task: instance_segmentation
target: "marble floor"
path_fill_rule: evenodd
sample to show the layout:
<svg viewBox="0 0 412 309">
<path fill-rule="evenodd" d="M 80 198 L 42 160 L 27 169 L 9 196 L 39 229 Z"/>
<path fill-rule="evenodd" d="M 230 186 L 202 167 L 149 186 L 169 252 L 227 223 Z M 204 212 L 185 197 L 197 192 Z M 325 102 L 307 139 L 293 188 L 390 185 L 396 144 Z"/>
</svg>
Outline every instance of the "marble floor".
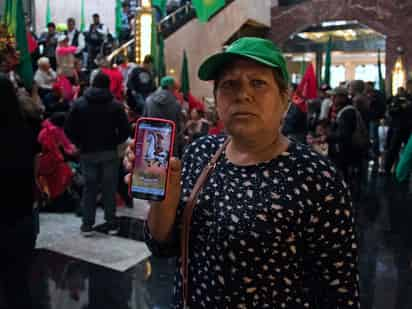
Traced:
<svg viewBox="0 0 412 309">
<path fill-rule="evenodd" d="M 136 204 L 134 210 L 122 209 L 118 213 L 121 227 L 120 232 L 115 238 L 99 233 L 98 240 L 106 249 L 101 249 L 77 238 L 80 219 L 72 214 L 41 214 L 42 233 L 39 238 L 31 281 L 34 309 L 143 309 L 147 308 L 154 309 L 168 308 L 171 302 L 175 260 L 150 257 L 142 241 L 142 220 L 148 206 L 141 202 Z M 361 201 L 356 204 L 358 229 L 360 244 L 360 269 L 362 309 L 412 309 L 412 186 L 408 184 L 402 185 L 396 183 L 388 177 L 371 174 L 364 189 Z M 56 230 L 56 223 L 63 232 L 59 235 L 53 235 Z M 98 222 L 102 222 L 101 212 L 98 216 Z M 140 256 L 136 258 L 136 252 L 141 252 Z M 110 242 L 110 247 L 102 244 Z"/>
</svg>

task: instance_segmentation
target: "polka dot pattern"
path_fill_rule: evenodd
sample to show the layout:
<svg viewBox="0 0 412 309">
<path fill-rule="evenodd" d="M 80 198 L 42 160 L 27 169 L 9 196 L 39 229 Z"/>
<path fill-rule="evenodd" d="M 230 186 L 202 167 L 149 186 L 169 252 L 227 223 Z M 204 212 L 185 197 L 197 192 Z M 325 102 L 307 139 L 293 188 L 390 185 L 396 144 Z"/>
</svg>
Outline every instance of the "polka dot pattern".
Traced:
<svg viewBox="0 0 412 309">
<path fill-rule="evenodd" d="M 291 143 L 287 152 L 268 162 L 242 167 L 230 163 L 224 154 L 220 159 L 215 171 L 208 180 L 200 195 L 193 213 L 189 253 L 189 294 L 190 308 L 360 308 L 359 299 L 357 265 L 357 247 L 351 201 L 348 188 L 334 167 L 324 158 L 302 145 Z M 181 216 L 186 202 L 195 183 L 203 168 L 224 141 L 224 137 L 206 137 L 198 140 L 187 149 L 183 160 L 182 197 L 178 210 L 174 241 L 168 244 L 158 243 L 151 237 L 149 230 L 145 228 L 146 242 L 154 254 L 168 256 L 179 254 L 179 242 Z M 172 308 L 183 308 L 181 291 L 180 258 L 175 278 L 175 302 Z"/>
</svg>

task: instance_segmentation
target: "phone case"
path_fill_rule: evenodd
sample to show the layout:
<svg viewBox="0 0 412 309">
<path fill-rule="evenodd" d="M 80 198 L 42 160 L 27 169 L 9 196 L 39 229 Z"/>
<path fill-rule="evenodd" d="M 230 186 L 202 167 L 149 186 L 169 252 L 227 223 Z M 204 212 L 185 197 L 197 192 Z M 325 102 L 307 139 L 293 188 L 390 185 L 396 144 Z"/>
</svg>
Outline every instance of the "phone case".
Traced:
<svg viewBox="0 0 412 309">
<path fill-rule="evenodd" d="M 139 118 L 136 122 L 136 128 L 134 136 L 135 142 L 134 147 L 136 150 L 139 124 L 143 122 L 158 122 L 165 123 L 170 125 L 172 129 L 171 136 L 171 141 L 169 149 L 168 167 L 166 171 L 166 175 L 165 194 L 164 199 L 166 196 L 167 190 L 170 174 L 170 160 L 173 155 L 174 148 L 175 134 L 175 123 L 172 121 L 165 119 L 157 118 L 145 117 L 141 117 L 143 118 Z M 136 159 L 133 163 L 132 170 L 132 174 L 131 179 L 129 183 L 129 196 L 133 198 L 132 186 L 133 184 L 133 174 L 136 162 Z M 157 199 L 153 199 L 153 201 L 163 201 Z"/>
</svg>

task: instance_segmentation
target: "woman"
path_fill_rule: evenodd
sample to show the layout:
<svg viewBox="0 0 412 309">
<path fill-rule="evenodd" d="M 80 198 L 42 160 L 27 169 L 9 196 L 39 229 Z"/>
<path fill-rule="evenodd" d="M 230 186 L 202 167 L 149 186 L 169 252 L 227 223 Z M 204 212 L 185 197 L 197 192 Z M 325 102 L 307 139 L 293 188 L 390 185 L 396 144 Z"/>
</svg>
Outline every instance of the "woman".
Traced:
<svg viewBox="0 0 412 309">
<path fill-rule="evenodd" d="M 288 75 L 284 58 L 272 42 L 258 38 L 241 38 L 223 52 L 209 58 L 200 66 L 199 77 L 203 80 L 213 80 L 218 113 L 230 137 L 229 142 L 215 165 L 215 169 L 206 181 L 197 201 L 190 226 L 188 287 L 186 306 L 193 308 L 359 308 L 357 269 L 357 248 L 354 223 L 348 188 L 334 167 L 326 160 L 306 147 L 290 141 L 280 133 L 280 122 L 287 108 L 287 85 Z M 169 256 L 178 255 L 183 211 L 200 173 L 227 138 L 209 136 L 197 140 L 185 150 L 182 169 L 176 160 L 171 160 L 171 173 L 166 199 L 159 203 L 152 203 L 145 228 L 146 242 L 155 255 Z M 177 261 L 174 308 L 184 308 L 183 286 L 181 273 L 182 259 Z"/>
<path fill-rule="evenodd" d="M 22 114 L 15 89 L 11 81 L 4 74 L 0 74 L 0 92 L 2 96 L 2 121 L 0 121 L 0 138 L 4 146 L 0 154 L 0 162 L 1 168 L 0 177 L 1 181 L 2 213 L 0 217 L 0 289 L 5 291 L 6 303 L 6 308 L 30 308 L 30 297 L 28 284 L 30 267 L 32 262 L 36 236 L 33 217 L 34 187 L 34 161 L 37 150 L 36 137 L 33 129 L 28 126 Z"/>
<path fill-rule="evenodd" d="M 61 35 L 58 40 L 59 45 L 56 49 L 56 53 L 57 69 L 59 75 L 67 78 L 73 86 L 75 83 L 75 54 L 78 48 L 74 46 L 69 46 L 69 41 L 67 36 Z"/>
</svg>

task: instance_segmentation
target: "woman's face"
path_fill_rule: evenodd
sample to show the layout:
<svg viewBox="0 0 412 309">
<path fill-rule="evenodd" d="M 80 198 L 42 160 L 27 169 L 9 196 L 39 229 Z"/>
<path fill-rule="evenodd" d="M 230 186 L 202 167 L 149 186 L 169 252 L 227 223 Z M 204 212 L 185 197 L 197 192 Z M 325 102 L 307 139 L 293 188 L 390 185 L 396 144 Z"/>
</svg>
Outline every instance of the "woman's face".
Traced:
<svg viewBox="0 0 412 309">
<path fill-rule="evenodd" d="M 278 85 L 270 68 L 250 60 L 238 59 L 223 74 L 216 87 L 216 96 L 218 116 L 223 122 L 230 135 L 241 138 L 257 138 L 269 136 L 273 137 L 277 135 L 281 124 L 281 120 L 286 110 L 287 104 L 287 93 L 281 94 Z"/>
</svg>

